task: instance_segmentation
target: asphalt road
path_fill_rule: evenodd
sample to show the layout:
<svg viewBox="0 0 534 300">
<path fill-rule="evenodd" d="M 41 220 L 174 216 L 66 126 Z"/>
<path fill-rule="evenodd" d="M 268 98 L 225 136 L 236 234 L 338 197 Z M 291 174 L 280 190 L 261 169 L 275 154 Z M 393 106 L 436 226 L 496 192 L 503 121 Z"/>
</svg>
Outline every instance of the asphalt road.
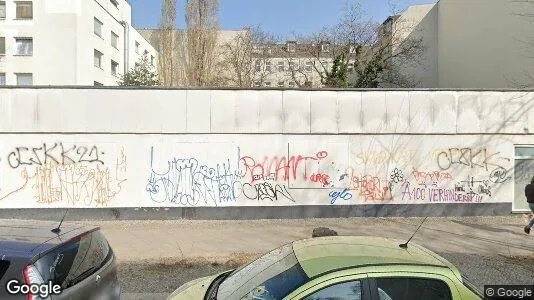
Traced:
<svg viewBox="0 0 534 300">
<path fill-rule="evenodd" d="M 160 264 L 128 264 L 119 264 L 119 275 L 123 285 L 124 299 L 164 299 L 175 289 L 185 282 L 201 277 L 228 270 L 230 267 L 214 264 L 209 264 L 189 266 L 176 265 L 172 266 Z M 534 259 L 514 258 L 499 256 L 484 256 L 472 254 L 456 253 L 439 253 L 454 264 L 482 291 L 484 285 L 497 284 L 534 284 Z"/>
</svg>

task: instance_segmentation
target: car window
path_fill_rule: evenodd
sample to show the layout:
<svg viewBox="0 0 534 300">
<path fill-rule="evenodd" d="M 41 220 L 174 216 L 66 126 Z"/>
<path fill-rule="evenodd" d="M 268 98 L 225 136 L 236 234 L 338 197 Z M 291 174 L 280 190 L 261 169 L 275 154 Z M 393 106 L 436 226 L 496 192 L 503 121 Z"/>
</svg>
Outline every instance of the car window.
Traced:
<svg viewBox="0 0 534 300">
<path fill-rule="evenodd" d="M 9 267 L 10 263 L 9 261 L 4 260 L 0 260 L 0 280 L 2 279 L 6 272 Z"/>
<path fill-rule="evenodd" d="M 447 284 L 440 280 L 421 278 L 397 277 L 398 278 L 393 277 L 391 278 L 378 278 L 376 279 L 378 290 L 380 300 L 408 300 L 406 299 L 415 300 L 451 300 L 451 293 Z"/>
<path fill-rule="evenodd" d="M 316 292 L 303 299 L 305 300 L 333 300 L 331 299 L 340 300 L 362 300 L 362 288 L 361 281 L 353 281 L 340 283 L 327 287 Z"/>
<path fill-rule="evenodd" d="M 219 287 L 217 295 L 217 299 L 261 299 L 266 300 L 281 299 L 309 280 L 298 261 L 292 249 L 292 245 L 288 244 L 272 251 L 246 266 L 232 273 L 228 278 L 223 281 Z"/>
<path fill-rule="evenodd" d="M 104 265 L 111 257 L 112 251 L 106 239 L 100 231 L 94 231 L 89 233 L 60 246 L 39 259 L 34 263 L 43 278 L 45 282 L 51 281 L 55 284 L 59 284 L 64 288 L 71 286 L 83 280 L 94 273 Z"/>
</svg>

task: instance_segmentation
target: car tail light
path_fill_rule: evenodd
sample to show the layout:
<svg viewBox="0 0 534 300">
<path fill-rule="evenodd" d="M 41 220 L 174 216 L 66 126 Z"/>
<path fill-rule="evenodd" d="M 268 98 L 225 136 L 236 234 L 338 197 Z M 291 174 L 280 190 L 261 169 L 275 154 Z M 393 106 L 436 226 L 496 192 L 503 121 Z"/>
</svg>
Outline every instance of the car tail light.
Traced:
<svg viewBox="0 0 534 300">
<path fill-rule="evenodd" d="M 36 267 L 33 265 L 28 265 L 24 268 L 23 272 L 23 276 L 25 281 L 25 284 L 29 286 L 33 284 L 38 284 L 40 285 L 44 283 L 44 281 Z M 27 300 L 38 300 L 43 299 L 38 296 L 39 295 L 34 295 L 28 292 L 27 296 Z"/>
</svg>

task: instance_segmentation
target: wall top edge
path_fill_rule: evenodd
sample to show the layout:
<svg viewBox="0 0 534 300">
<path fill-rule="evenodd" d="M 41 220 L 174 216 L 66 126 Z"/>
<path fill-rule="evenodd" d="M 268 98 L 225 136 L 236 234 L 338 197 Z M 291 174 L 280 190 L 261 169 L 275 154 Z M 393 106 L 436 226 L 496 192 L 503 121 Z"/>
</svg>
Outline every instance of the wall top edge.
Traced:
<svg viewBox="0 0 534 300">
<path fill-rule="evenodd" d="M 342 92 L 352 91 L 353 92 L 393 92 L 397 91 L 408 92 L 534 92 L 534 89 L 525 89 L 503 88 L 496 89 L 478 88 L 460 88 L 456 89 L 434 88 L 327 88 L 308 88 L 304 89 L 276 88 L 220 88 L 188 87 L 132 87 L 110 86 L 70 86 L 66 85 L 60 86 L 43 85 L 27 86 L 11 86 L 8 85 L 0 87 L 0 91 L 5 90 L 23 90 L 46 89 L 52 90 L 57 89 L 61 90 L 65 89 L 84 90 L 86 89 L 91 90 L 167 90 L 194 91 L 198 90 L 207 91 L 305 91 L 320 91 L 325 92 L 329 91 Z"/>
</svg>

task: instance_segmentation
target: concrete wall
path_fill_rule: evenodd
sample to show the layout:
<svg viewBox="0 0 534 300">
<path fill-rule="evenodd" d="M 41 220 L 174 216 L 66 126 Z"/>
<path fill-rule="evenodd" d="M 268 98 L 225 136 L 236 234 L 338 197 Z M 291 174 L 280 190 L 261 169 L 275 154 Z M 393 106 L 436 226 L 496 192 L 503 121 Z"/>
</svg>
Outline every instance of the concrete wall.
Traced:
<svg viewBox="0 0 534 300">
<path fill-rule="evenodd" d="M 411 6 L 395 21 L 393 31 L 393 51 L 395 52 L 404 49 L 406 41 L 416 41 L 421 40 L 421 45 L 424 49 L 423 54 L 412 62 L 405 61 L 405 59 L 394 59 L 393 62 L 401 68 L 400 72 L 404 75 L 418 87 L 434 88 L 438 87 L 438 37 L 437 33 L 438 17 L 438 5 L 432 4 L 424 4 L 420 5 L 415 5 Z"/>
<path fill-rule="evenodd" d="M 533 48 L 528 42 L 532 42 L 532 21 L 516 14 L 532 14 L 534 10 L 534 5 L 520 1 L 496 0 L 492 1 L 478 0 L 463 1 L 457 0 L 443 0 L 438 2 L 438 30 L 437 34 L 439 41 L 438 65 L 439 69 L 439 88 L 490 88 L 517 87 L 515 82 L 532 84 L 532 78 L 528 79 L 524 75 L 526 71 L 534 69 Z"/>
<path fill-rule="evenodd" d="M 479 207 L 511 207 L 514 197 L 514 145 L 534 145 L 534 138 L 528 132 L 534 129 L 534 92 L 364 91 L 201 90 L 51 89 L 0 89 L 0 208 L 72 207 L 81 208 L 123 207 L 242 208 L 251 207 L 317 207 L 360 206 L 370 207 L 423 205 L 438 208 L 448 205 Z M 530 171 L 526 170 L 522 180 L 531 178 Z"/>
</svg>

